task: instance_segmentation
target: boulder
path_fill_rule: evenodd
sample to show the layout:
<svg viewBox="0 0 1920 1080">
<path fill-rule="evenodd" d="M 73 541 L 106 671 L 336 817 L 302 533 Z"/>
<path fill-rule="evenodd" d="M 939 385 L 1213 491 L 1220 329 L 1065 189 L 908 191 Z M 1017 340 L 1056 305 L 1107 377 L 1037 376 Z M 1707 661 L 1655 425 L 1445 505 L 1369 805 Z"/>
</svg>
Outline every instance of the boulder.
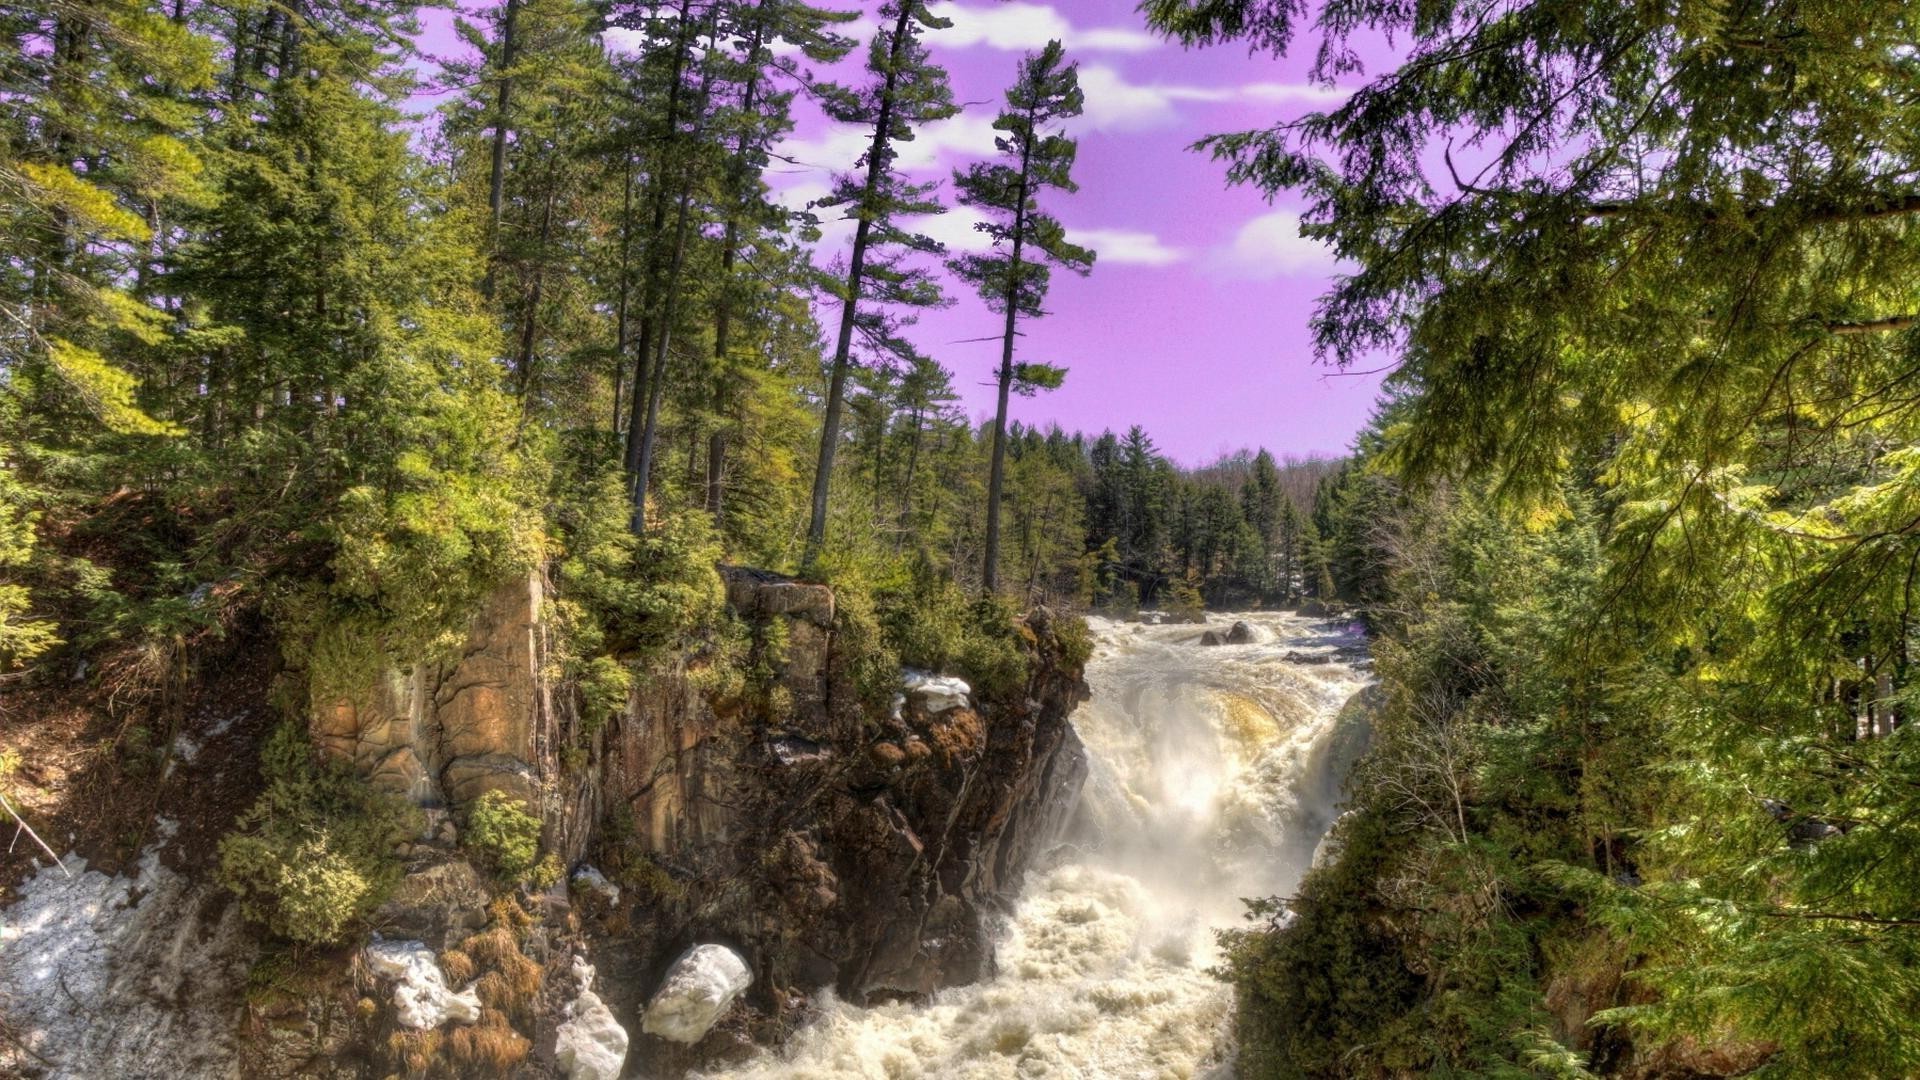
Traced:
<svg viewBox="0 0 1920 1080">
<path fill-rule="evenodd" d="M 831 588 L 822 584 L 801 582 L 769 571 L 737 566 L 721 566 L 719 570 L 725 585 L 728 604 L 738 616 L 747 619 L 764 616 L 782 615 L 805 621 L 822 628 L 831 628 L 835 618 L 835 598 Z"/>
<path fill-rule="evenodd" d="M 473 1023 L 480 1018 L 481 1004 L 472 988 L 457 994 L 450 989 L 432 950 L 422 942 L 376 940 L 364 948 L 364 956 L 370 970 L 377 976 L 394 980 L 393 1000 L 400 1025 L 418 1030 L 431 1030 L 446 1022 Z"/>
<path fill-rule="evenodd" d="M 1198 641 L 1199 646 L 1214 647 L 1225 645 L 1227 640 L 1217 631 L 1210 629 L 1202 634 Z"/>
<path fill-rule="evenodd" d="M 642 1031 L 675 1042 L 690 1044 L 700 1041 L 753 980 L 745 961 L 732 949 L 716 944 L 697 944 L 686 951 L 669 969 L 666 979 L 649 1004 L 643 1017 Z"/>
<path fill-rule="evenodd" d="M 1263 638 L 1260 630 L 1244 621 L 1236 621 L 1229 630 L 1225 638 L 1226 643 L 1232 645 L 1254 644 L 1260 642 Z"/>
<path fill-rule="evenodd" d="M 578 996 L 564 1009 L 565 1020 L 556 1029 L 555 1062 L 570 1080 L 620 1080 L 629 1046 L 629 1036 L 606 1005 L 591 988 L 595 970 L 582 958 L 574 957 L 573 971 L 581 986 Z"/>
</svg>

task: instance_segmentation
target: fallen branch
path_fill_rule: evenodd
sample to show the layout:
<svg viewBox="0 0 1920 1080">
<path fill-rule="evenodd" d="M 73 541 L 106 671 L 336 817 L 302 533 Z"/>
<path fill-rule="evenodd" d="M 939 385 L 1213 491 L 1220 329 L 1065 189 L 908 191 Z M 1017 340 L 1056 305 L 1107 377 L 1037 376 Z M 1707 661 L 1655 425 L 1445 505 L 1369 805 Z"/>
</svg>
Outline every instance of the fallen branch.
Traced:
<svg viewBox="0 0 1920 1080">
<path fill-rule="evenodd" d="M 20 831 L 24 831 L 55 863 L 68 878 L 72 878 L 72 874 L 63 861 L 27 823 L 4 794 L 0 794 L 0 809 L 4 809 L 17 823 L 16 842 Z"/>
</svg>

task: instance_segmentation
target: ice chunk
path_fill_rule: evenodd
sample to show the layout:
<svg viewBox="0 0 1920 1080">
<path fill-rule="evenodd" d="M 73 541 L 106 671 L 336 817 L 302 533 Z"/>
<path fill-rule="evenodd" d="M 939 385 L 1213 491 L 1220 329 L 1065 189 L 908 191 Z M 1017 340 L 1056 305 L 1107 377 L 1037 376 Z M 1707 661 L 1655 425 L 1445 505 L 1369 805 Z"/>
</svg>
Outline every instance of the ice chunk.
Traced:
<svg viewBox="0 0 1920 1080">
<path fill-rule="evenodd" d="M 688 1044 L 699 1042 L 726 1011 L 739 994 L 751 984 L 752 977 L 744 960 L 730 948 L 715 944 L 700 944 L 692 947 L 674 963 L 660 989 L 656 992 L 643 1017 L 643 1031 L 673 1041 Z"/>
<path fill-rule="evenodd" d="M 378 976 L 395 980 L 393 999 L 401 1025 L 419 1030 L 431 1030 L 450 1020 L 462 1023 L 478 1021 L 481 1005 L 473 988 L 455 994 L 449 987 L 432 950 L 422 942 L 376 940 L 365 947 L 364 955 L 370 969 Z"/>
</svg>

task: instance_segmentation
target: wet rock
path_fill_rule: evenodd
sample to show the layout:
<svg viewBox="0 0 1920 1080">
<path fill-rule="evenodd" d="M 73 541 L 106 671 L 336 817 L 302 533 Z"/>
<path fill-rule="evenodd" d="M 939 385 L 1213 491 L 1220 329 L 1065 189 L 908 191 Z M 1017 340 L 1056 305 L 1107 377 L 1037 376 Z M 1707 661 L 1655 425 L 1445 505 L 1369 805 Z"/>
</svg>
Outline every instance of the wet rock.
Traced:
<svg viewBox="0 0 1920 1080">
<path fill-rule="evenodd" d="M 481 1005 L 473 989 L 457 993 L 448 988 L 444 974 L 431 949 L 421 941 L 375 941 L 362 950 L 368 967 L 376 976 L 395 981 L 392 999 L 397 1011 L 397 1020 L 402 1026 L 420 1030 L 431 1030 L 449 1021 L 469 1024 L 479 1020 Z"/>
<path fill-rule="evenodd" d="M 1261 633 L 1258 629 L 1244 621 L 1236 621 L 1229 630 L 1225 638 L 1225 642 L 1230 645 L 1254 644 L 1260 642 L 1263 638 Z"/>
<path fill-rule="evenodd" d="M 700 944 L 692 947 L 675 962 L 645 1012 L 642 1025 L 643 1032 L 679 1043 L 692 1044 L 701 1040 L 753 980 L 744 960 L 730 948 L 715 944 Z"/>
<path fill-rule="evenodd" d="M 592 989 L 594 970 L 582 957 L 575 957 L 572 964 L 573 973 L 580 984 L 579 994 L 564 1009 L 565 1018 L 556 1031 L 555 1062 L 570 1080 L 620 1080 L 629 1046 L 629 1036 L 608 1007 Z"/>
<path fill-rule="evenodd" d="M 1226 640 L 1218 631 L 1210 629 L 1203 633 L 1199 639 L 1198 644 L 1205 647 L 1215 647 L 1227 644 Z"/>
</svg>

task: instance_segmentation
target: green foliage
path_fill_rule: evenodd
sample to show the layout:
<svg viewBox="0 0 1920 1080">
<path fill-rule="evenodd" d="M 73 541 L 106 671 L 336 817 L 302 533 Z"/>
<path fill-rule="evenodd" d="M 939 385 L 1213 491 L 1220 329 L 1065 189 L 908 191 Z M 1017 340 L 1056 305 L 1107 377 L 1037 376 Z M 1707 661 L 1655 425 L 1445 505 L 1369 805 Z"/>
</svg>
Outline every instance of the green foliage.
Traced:
<svg viewBox="0 0 1920 1080">
<path fill-rule="evenodd" d="M 1331 578 L 1389 634 L 1382 680 L 1430 720 L 1386 741 L 1427 751 L 1398 760 L 1471 762 L 1463 835 L 1484 857 L 1511 909 L 1577 935 L 1609 934 L 1625 944 L 1637 997 L 1596 1022 L 1647 1044 L 1717 1046 L 1766 1076 L 1905 1076 L 1920 1071 L 1913 980 L 1920 783 L 1909 750 L 1919 407 L 1901 388 L 1913 372 L 1920 196 L 1912 181 L 1911 11 L 1897 3 L 1669 7 L 1588 3 L 1522 8 L 1494 20 L 1472 6 L 1419 7 L 1366 0 L 1321 23 L 1320 75 L 1345 75 L 1356 35 L 1405 34 L 1404 58 L 1356 90 L 1350 106 L 1210 141 L 1235 179 L 1306 199 L 1305 230 L 1358 266 L 1326 296 L 1314 323 L 1321 348 L 1340 364 L 1391 352 L 1390 404 L 1363 451 L 1369 465 L 1336 480 L 1315 512 Z M 1299 21 L 1296 6 L 1149 4 L 1156 25 L 1191 42 L 1236 37 L 1283 49 Z M 1507 1040 L 1562 1072 L 1572 1061 L 1526 1045 L 1528 1025 Z M 1437 493 L 1463 481 L 1474 496 L 1451 506 Z M 1418 540 L 1436 519 L 1447 531 L 1436 546 Z M 1430 184 L 1437 155 L 1453 182 Z"/>
<path fill-rule="evenodd" d="M 1020 616 L 1010 601 L 1000 596 L 986 596 L 970 602 L 950 580 L 937 580 L 921 573 L 879 594 L 879 624 L 902 665 L 939 673 L 959 673 L 985 701 L 1024 693 L 1031 674 L 1031 653 L 1020 633 Z"/>
<path fill-rule="evenodd" d="M 720 623 L 725 595 L 715 567 L 722 553 L 710 518 L 699 512 L 673 513 L 656 522 L 644 535 L 636 536 L 627 529 L 625 505 L 616 476 L 604 475 L 593 483 L 571 508 L 573 516 L 563 536 L 563 553 L 556 576 L 561 596 L 579 608 L 569 620 L 577 637 L 576 650 L 586 654 L 601 647 L 642 661 Z"/>
<path fill-rule="evenodd" d="M 0 580 L 0 675 L 25 664 L 61 642 L 55 624 L 48 620 L 31 617 L 31 596 L 27 586 Z M 0 470 L 0 571 L 12 576 L 28 566 L 33 554 L 38 513 L 29 508 L 27 491 L 17 480 L 11 470 Z M 4 443 L 0 443 L 0 460 L 9 452 Z M 6 419 L 7 411 L 0 406 L 0 420 Z"/>
<path fill-rule="evenodd" d="M 303 727 L 288 722 L 275 731 L 263 748 L 261 768 L 266 784 L 264 792 L 220 842 L 219 882 L 234 894 L 243 914 L 279 937 L 301 944 L 329 945 L 347 942 L 397 883 L 402 871 L 394 849 L 414 828 L 407 808 L 370 788 L 345 765 L 334 762 L 315 763 Z"/>
<path fill-rule="evenodd" d="M 1062 659 L 1073 669 L 1083 669 L 1092 657 L 1095 643 L 1086 620 L 1076 615 L 1056 615 L 1053 624 L 1053 631 L 1060 646 Z"/>
<path fill-rule="evenodd" d="M 582 701 L 581 718 L 587 736 L 599 730 L 608 720 L 624 711 L 636 682 L 631 668 L 612 657 L 601 655 L 589 661 L 579 683 Z"/>
<path fill-rule="evenodd" d="M 488 790 L 469 806 L 465 830 L 462 835 L 463 843 L 480 855 L 496 874 L 506 880 L 517 882 L 531 880 L 540 863 L 541 820 L 520 801 L 498 790 Z"/>
<path fill-rule="evenodd" d="M 886 635 L 873 598 L 865 589 L 849 584 L 836 584 L 834 629 L 838 662 L 870 715 L 879 715 L 898 688 L 900 679 L 900 657 Z"/>
</svg>

